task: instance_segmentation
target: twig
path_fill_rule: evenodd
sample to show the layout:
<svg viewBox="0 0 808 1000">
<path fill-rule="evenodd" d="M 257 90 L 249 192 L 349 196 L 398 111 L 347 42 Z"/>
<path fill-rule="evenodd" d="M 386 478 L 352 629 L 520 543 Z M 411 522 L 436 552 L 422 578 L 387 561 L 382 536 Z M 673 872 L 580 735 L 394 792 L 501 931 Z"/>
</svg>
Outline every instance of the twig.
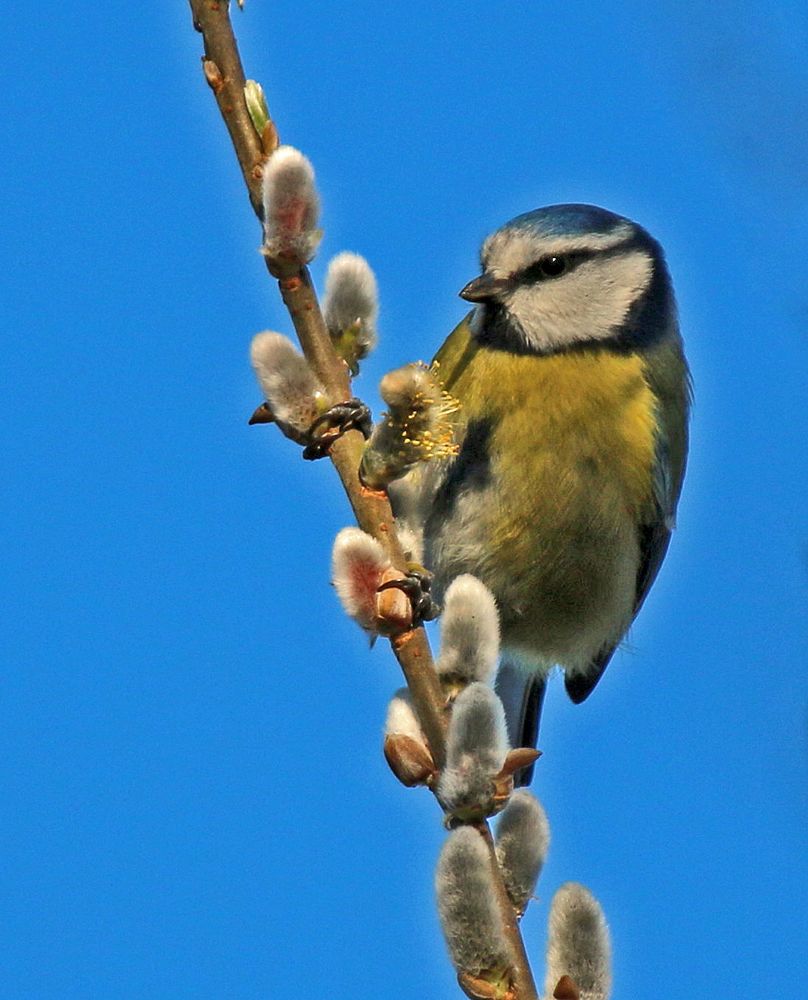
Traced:
<svg viewBox="0 0 808 1000">
<path fill-rule="evenodd" d="M 265 157 L 244 101 L 245 76 L 230 20 L 227 0 L 189 0 L 195 28 L 203 34 L 205 49 L 203 69 L 230 134 L 255 214 L 262 219 L 261 170 Z M 331 343 L 307 267 L 295 274 L 278 279 L 280 290 L 305 356 L 333 404 L 351 398 L 349 373 Z M 445 764 L 445 698 L 433 665 L 430 647 L 424 630 L 421 626 L 391 640 L 391 646 L 405 676 L 422 727 L 438 770 Z M 393 515 L 386 493 L 368 490 L 359 482 L 358 469 L 365 441 L 360 432 L 350 430 L 335 441 L 329 452 L 360 527 L 382 544 L 396 567 L 405 569 L 405 558 L 396 534 Z M 514 976 L 518 1000 L 538 1000 L 537 991 L 514 912 L 496 862 L 490 829 L 484 822 L 478 826 L 491 851 L 503 923 L 514 954 Z"/>
<path fill-rule="evenodd" d="M 262 213 L 261 182 L 262 146 L 249 115 L 244 96 L 245 76 L 228 12 L 228 0 L 190 0 L 194 26 L 203 36 L 205 52 L 203 71 L 213 92 L 234 146 L 254 210 L 260 219 Z"/>
<path fill-rule="evenodd" d="M 506 934 L 514 954 L 514 986 L 518 1000 L 525 998 L 537 998 L 537 991 L 514 908 L 507 894 L 498 862 L 493 837 L 488 823 L 480 823 L 478 829 L 488 847 L 494 874 L 493 883 L 495 887 Z"/>
</svg>

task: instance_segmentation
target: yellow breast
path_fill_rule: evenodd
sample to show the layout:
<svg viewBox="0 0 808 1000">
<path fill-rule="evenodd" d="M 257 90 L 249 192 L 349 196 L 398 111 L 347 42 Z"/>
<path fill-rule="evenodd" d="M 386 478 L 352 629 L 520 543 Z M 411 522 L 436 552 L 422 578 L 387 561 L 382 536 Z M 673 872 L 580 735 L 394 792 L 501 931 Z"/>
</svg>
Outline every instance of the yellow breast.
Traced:
<svg viewBox="0 0 808 1000">
<path fill-rule="evenodd" d="M 465 321 L 452 335 L 438 356 L 439 374 L 448 389 L 462 403 L 458 418 L 464 424 L 483 419 L 491 421 L 490 457 L 495 473 L 505 479 L 516 503 L 522 491 L 555 493 L 555 500 L 578 505 L 593 485 L 606 493 L 602 499 L 623 504 L 636 517 L 641 517 L 652 501 L 655 425 L 655 399 L 644 377 L 644 361 L 638 353 L 618 353 L 604 346 L 545 356 L 519 355 L 480 346 L 471 338 Z"/>
</svg>

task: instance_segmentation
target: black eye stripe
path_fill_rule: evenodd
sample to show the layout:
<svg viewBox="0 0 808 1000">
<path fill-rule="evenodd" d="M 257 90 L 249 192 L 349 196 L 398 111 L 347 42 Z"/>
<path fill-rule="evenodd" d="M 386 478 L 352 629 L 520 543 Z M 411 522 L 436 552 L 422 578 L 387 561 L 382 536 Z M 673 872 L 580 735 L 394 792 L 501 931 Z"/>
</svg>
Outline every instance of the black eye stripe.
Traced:
<svg viewBox="0 0 808 1000">
<path fill-rule="evenodd" d="M 519 284 L 523 283 L 528 284 L 540 281 L 551 281 L 558 277 L 568 274 L 584 262 L 597 258 L 604 260 L 623 256 L 635 250 L 645 249 L 636 239 L 628 239 L 606 249 L 573 250 L 565 253 L 551 254 L 545 254 L 529 265 L 511 275 L 514 283 Z M 542 266 L 548 259 L 553 258 L 562 259 L 565 263 L 564 269 L 555 274 L 546 274 Z"/>
<path fill-rule="evenodd" d="M 591 251 L 573 251 L 569 252 L 543 256 L 517 273 L 514 277 L 518 283 L 529 283 L 552 280 L 570 272 L 582 262 L 595 256 L 597 252 Z"/>
</svg>

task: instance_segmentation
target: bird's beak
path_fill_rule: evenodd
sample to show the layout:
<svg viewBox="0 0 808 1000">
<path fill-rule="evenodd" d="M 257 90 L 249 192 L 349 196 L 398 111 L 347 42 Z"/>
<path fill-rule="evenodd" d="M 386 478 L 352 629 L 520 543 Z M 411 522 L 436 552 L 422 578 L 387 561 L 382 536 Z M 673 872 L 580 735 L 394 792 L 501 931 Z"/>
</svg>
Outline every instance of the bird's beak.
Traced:
<svg viewBox="0 0 808 1000">
<path fill-rule="evenodd" d="M 510 287 L 510 280 L 506 278 L 496 278 L 489 274 L 484 273 L 467 284 L 459 293 L 460 297 L 470 302 L 479 303 L 488 301 L 496 298 Z"/>
</svg>

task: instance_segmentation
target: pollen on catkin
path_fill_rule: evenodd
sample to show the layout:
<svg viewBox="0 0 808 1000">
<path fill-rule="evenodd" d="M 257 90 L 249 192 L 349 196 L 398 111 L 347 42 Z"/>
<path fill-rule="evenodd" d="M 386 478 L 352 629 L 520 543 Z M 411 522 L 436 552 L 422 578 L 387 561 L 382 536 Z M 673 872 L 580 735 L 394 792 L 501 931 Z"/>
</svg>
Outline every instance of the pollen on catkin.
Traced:
<svg viewBox="0 0 808 1000">
<path fill-rule="evenodd" d="M 439 857 L 435 881 L 439 915 L 448 949 L 453 963 L 458 971 L 479 975 L 484 972 L 505 971 L 511 964 L 511 955 L 497 905 L 489 850 L 478 832 L 468 827 L 455 829 L 448 837 Z"/>
<path fill-rule="evenodd" d="M 508 749 L 504 709 L 497 695 L 485 684 L 477 682 L 471 684 L 460 693 L 454 702 L 447 735 L 446 764 L 437 787 L 437 797 L 450 816 L 469 822 L 494 814 L 495 778 L 501 771 Z"/>
<path fill-rule="evenodd" d="M 253 338 L 250 351 L 251 360 L 258 382 L 275 420 L 297 434 L 298 438 L 306 433 L 313 422 L 327 407 L 326 397 L 322 388 L 305 359 L 288 338 L 279 333 L 264 331 Z"/>
<path fill-rule="evenodd" d="M 358 361 L 364 358 L 375 347 L 377 336 L 376 327 L 378 315 L 378 293 L 375 275 L 366 260 L 358 254 L 343 251 L 330 261 L 326 277 L 323 311 L 324 319 L 336 351 L 349 367 L 353 374 L 358 373 Z"/>
<path fill-rule="evenodd" d="M 601 907 L 589 890 L 579 883 L 569 882 L 560 887 L 553 898 L 550 909 L 546 968 L 546 993 L 550 997 L 561 976 L 569 975 L 580 989 L 581 1000 L 607 1000 L 611 989 L 611 950 L 608 929 Z"/>
<path fill-rule="evenodd" d="M 495 671 L 499 654 L 499 619 L 494 597 L 481 581 L 467 573 L 454 579 L 446 591 L 441 619 L 441 643 L 436 668 L 441 677 L 447 680 L 467 684 L 475 681 L 489 682 Z"/>
<path fill-rule="evenodd" d="M 308 263 L 314 257 L 323 234 L 317 227 L 319 215 L 319 197 L 315 188 L 313 167 L 308 159 L 297 149 L 286 145 L 279 147 L 268 159 L 263 169 L 262 189 L 264 216 L 264 239 L 262 251 L 269 260 L 282 268 L 298 268 Z"/>
<path fill-rule="evenodd" d="M 368 488 L 380 489 L 404 475 L 418 462 L 435 460 L 456 454 L 458 450 L 450 417 L 459 407 L 459 402 L 445 390 L 438 376 L 436 367 L 414 362 L 384 375 L 380 385 L 380 394 L 389 408 L 376 427 L 364 453 L 359 476 Z"/>
<path fill-rule="evenodd" d="M 512 794 L 506 807 L 498 819 L 495 836 L 496 851 L 506 889 L 519 917 L 524 913 L 533 894 L 546 857 L 549 844 L 549 826 L 545 812 L 536 798 L 525 789 L 519 789 Z"/>
</svg>

